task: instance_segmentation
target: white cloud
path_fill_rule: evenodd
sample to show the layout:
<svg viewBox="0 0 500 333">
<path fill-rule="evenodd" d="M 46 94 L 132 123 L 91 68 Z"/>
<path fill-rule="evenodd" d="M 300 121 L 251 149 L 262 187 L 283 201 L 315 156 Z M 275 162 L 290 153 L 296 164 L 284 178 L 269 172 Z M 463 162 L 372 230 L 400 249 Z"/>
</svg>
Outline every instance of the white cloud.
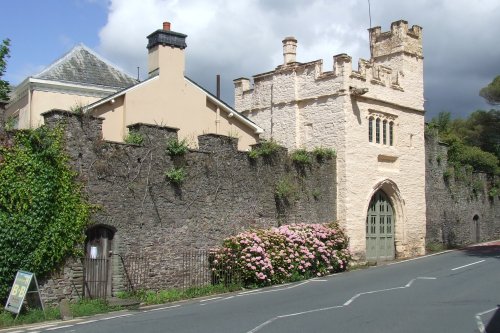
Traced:
<svg viewBox="0 0 500 333">
<path fill-rule="evenodd" d="M 333 54 L 344 53 L 351 55 L 355 65 L 359 57 L 366 58 L 369 53 L 367 28 L 369 28 L 368 2 L 364 0 L 298 0 L 294 1 L 278 0 L 274 1 L 262 0 L 110 0 L 108 21 L 100 33 L 100 52 L 131 73 L 135 73 L 137 65 L 141 67 L 142 77 L 146 75 L 147 52 L 146 47 L 148 34 L 160 28 L 163 21 L 171 21 L 173 30 L 187 34 L 186 65 L 186 74 L 209 90 L 214 90 L 215 74 L 222 74 L 223 99 L 231 103 L 233 99 L 232 79 L 239 77 L 248 76 L 271 70 L 282 62 L 281 40 L 286 36 L 295 36 L 298 40 L 298 60 L 303 62 L 324 59 L 324 70 L 331 70 Z M 500 30 L 495 13 L 500 12 L 500 4 L 494 0 L 483 0 L 472 2 L 467 0 L 441 1 L 422 0 L 409 2 L 394 0 L 371 0 L 372 26 L 381 25 L 383 31 L 389 30 L 391 22 L 401 19 L 409 21 L 410 26 L 416 24 L 424 27 L 424 51 L 426 71 L 426 96 L 430 101 L 427 106 L 439 111 L 449 104 L 450 108 L 473 108 L 483 102 L 477 97 L 478 83 L 477 73 L 482 73 L 482 80 L 486 83 L 500 72 L 500 48 L 496 40 Z M 455 105 L 456 93 L 447 81 L 457 72 L 463 73 L 463 81 L 470 79 L 468 99 L 472 102 Z M 473 58 L 481 59 L 479 63 Z"/>
</svg>

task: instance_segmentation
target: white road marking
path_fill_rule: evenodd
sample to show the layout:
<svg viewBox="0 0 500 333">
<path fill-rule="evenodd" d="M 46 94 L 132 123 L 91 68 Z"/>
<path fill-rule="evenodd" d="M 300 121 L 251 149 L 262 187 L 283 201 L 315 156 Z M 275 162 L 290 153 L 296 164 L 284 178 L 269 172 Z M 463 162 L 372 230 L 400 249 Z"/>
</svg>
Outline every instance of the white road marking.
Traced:
<svg viewBox="0 0 500 333">
<path fill-rule="evenodd" d="M 25 332 L 22 330 L 16 330 L 18 331 L 11 331 L 7 333 L 21 333 Z"/>
<path fill-rule="evenodd" d="M 208 299 L 201 300 L 199 301 L 200 303 L 205 302 L 207 302 L 212 301 L 217 299 L 221 299 L 223 297 L 218 296 L 220 297 L 215 297 Z"/>
<path fill-rule="evenodd" d="M 282 288 L 269 289 L 267 290 L 258 289 L 252 293 L 244 292 L 246 294 L 240 293 L 237 295 L 235 296 L 243 296 L 260 294 L 276 292 L 292 289 L 303 285 L 308 283 L 312 281 L 310 280 L 306 280 L 306 281 L 286 287 Z"/>
<path fill-rule="evenodd" d="M 477 327 L 478 327 L 479 333 L 486 333 L 483 321 L 482 322 L 481 316 L 490 312 L 494 311 L 498 309 L 498 307 L 497 307 L 490 309 L 480 313 L 478 313 L 475 315 Z"/>
<path fill-rule="evenodd" d="M 243 292 L 238 293 L 238 297 L 240 295 L 250 294 L 248 293 L 253 293 L 263 290 L 261 289 L 254 289 L 256 290 L 251 290 Z"/>
<path fill-rule="evenodd" d="M 258 331 L 263 327 L 271 323 L 272 322 L 278 318 L 276 317 L 273 318 L 261 324 L 250 331 L 246 332 L 249 333 L 254 333 Z"/>
<path fill-rule="evenodd" d="M 122 314 L 124 315 L 119 315 L 110 317 L 106 317 L 106 318 L 99 319 L 99 321 L 103 321 L 119 318 L 130 316 L 134 315 L 132 314 Z"/>
<path fill-rule="evenodd" d="M 46 328 L 53 327 L 56 325 L 54 324 L 45 324 L 47 325 L 42 325 L 34 327 L 28 329 L 28 331 L 32 331 Z M 16 333 L 14 332 L 8 332 L 11 333 Z"/>
<path fill-rule="evenodd" d="M 178 307 L 181 305 L 172 305 L 174 306 L 170 306 L 158 308 L 153 309 L 144 311 L 141 311 L 144 313 L 158 311 L 165 310 Z"/>
<path fill-rule="evenodd" d="M 94 320 L 89 320 L 81 322 L 76 323 L 76 325 L 82 325 L 91 323 L 99 321 L 96 319 Z"/>
<path fill-rule="evenodd" d="M 453 271 L 463 268 L 473 265 L 484 262 L 486 260 L 484 259 L 476 262 L 475 262 L 465 265 L 451 269 Z"/>
<path fill-rule="evenodd" d="M 52 327 L 47 329 L 46 330 L 46 331 L 50 331 L 66 328 L 72 327 L 75 325 L 65 325 L 63 326 Z"/>
<path fill-rule="evenodd" d="M 351 304 L 355 300 L 361 296 L 364 295 L 378 293 L 395 290 L 409 288 L 417 280 L 433 280 L 438 279 L 435 277 L 418 277 L 409 281 L 406 285 L 398 287 L 376 290 L 359 293 L 355 295 L 348 300 L 342 305 L 333 306 L 329 307 L 314 309 L 295 313 L 287 314 L 276 316 L 268 320 L 249 331 L 246 333 L 253 333 L 258 332 L 262 328 L 266 326 L 274 321 L 279 319 L 311 313 L 330 310 L 342 308 L 347 306 Z"/>
<path fill-rule="evenodd" d="M 399 264 L 411 261 L 413 261 L 426 258 L 443 254 L 455 251 L 457 250 L 446 250 L 441 252 L 440 252 L 422 256 L 417 257 L 409 259 L 393 262 L 386 264 L 387 266 Z M 380 265 L 382 266 L 374 266 L 377 267 L 382 267 L 385 265 Z"/>
</svg>

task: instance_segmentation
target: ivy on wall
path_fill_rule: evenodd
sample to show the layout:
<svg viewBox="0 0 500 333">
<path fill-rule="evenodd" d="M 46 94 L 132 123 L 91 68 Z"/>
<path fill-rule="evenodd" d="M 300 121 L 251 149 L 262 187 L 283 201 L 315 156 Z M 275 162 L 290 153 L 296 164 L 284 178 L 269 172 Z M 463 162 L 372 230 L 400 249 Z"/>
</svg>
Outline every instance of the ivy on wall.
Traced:
<svg viewBox="0 0 500 333">
<path fill-rule="evenodd" d="M 16 132 L 11 140 L 5 140 L 0 146 L 0 300 L 6 297 L 17 270 L 26 270 L 42 275 L 54 270 L 68 255 L 79 255 L 76 245 L 84 242 L 84 228 L 88 223 L 92 207 L 82 195 L 81 187 L 75 180 L 76 173 L 70 169 L 63 145 L 63 128 L 50 129 L 43 126 L 34 130 L 25 130 Z"/>
</svg>

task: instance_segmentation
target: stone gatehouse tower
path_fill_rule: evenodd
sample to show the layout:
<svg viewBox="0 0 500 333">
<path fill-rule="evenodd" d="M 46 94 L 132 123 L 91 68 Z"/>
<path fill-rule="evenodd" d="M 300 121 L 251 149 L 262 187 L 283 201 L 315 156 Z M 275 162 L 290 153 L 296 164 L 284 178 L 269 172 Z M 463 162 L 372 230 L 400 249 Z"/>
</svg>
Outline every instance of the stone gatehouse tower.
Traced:
<svg viewBox="0 0 500 333">
<path fill-rule="evenodd" d="M 352 69 L 352 58 L 346 54 L 335 55 L 333 71 L 323 71 L 322 60 L 300 63 L 296 61 L 297 40 L 291 36 L 283 40 L 284 63 L 272 71 L 253 76 L 253 88 L 247 78 L 235 79 L 235 109 L 265 129 L 264 138 L 273 139 L 291 150 L 300 148 L 331 147 L 337 151 L 337 218 L 345 227 L 351 240 L 351 249 L 357 259 L 380 260 L 424 254 L 426 212 L 425 189 L 424 114 L 422 28 L 415 25 L 409 28 L 407 21 L 392 22 L 390 31 L 382 32 L 380 27 L 369 28 L 371 59 L 367 60 L 359 59 L 357 71 Z"/>
</svg>

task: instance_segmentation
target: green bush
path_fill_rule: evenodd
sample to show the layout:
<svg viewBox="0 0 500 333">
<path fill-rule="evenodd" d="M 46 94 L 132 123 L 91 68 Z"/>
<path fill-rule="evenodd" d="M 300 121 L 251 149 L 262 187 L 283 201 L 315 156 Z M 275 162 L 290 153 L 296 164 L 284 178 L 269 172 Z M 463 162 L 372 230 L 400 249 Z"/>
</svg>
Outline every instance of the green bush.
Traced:
<svg viewBox="0 0 500 333">
<path fill-rule="evenodd" d="M 312 161 L 310 154 L 304 149 L 299 149 L 292 152 L 291 157 L 292 161 L 297 164 L 302 166 L 307 165 L 311 165 Z"/>
<path fill-rule="evenodd" d="M 443 173 L 443 177 L 445 182 L 448 182 L 450 179 L 454 174 L 454 169 L 452 167 L 448 167 Z"/>
<path fill-rule="evenodd" d="M 166 147 L 166 151 L 169 156 L 181 156 L 187 153 L 189 148 L 188 147 L 187 141 L 184 139 L 180 141 L 176 139 L 169 139 L 167 142 Z"/>
<path fill-rule="evenodd" d="M 179 167 L 181 168 L 175 168 L 175 167 L 167 171 L 165 175 L 168 181 L 171 183 L 176 185 L 180 185 L 185 179 L 187 175 L 184 169 L 185 168 Z"/>
<path fill-rule="evenodd" d="M 260 145 L 260 146 L 252 150 L 248 153 L 250 158 L 255 159 L 261 156 L 264 157 L 268 157 L 272 155 L 278 151 L 280 147 L 274 140 L 270 140 L 268 141 L 263 141 Z"/>
<path fill-rule="evenodd" d="M 476 180 L 472 185 L 473 191 L 476 193 L 480 193 L 484 191 L 484 183 L 480 180 Z"/>
<path fill-rule="evenodd" d="M 13 281 L 18 270 L 26 270 L 41 276 L 55 269 L 70 255 L 81 255 L 81 245 L 84 240 L 84 231 L 89 221 L 92 207 L 85 199 L 80 185 L 75 181 L 76 173 L 71 170 L 64 149 L 62 128 L 52 129 L 43 126 L 34 130 L 25 130 L 16 132 L 13 142 L 0 147 L 0 249 L 0 300 L 7 296 L 9 288 Z"/>
<path fill-rule="evenodd" d="M 134 131 L 130 131 L 124 139 L 125 143 L 132 144 L 137 144 L 139 145 L 143 143 L 144 139 L 143 135 L 141 133 Z"/>
<path fill-rule="evenodd" d="M 475 171 L 480 171 L 493 174 L 499 174 L 499 162 L 497 157 L 493 154 L 482 150 L 478 147 L 472 146 L 468 146 L 457 140 L 451 140 L 450 146 L 448 152 L 448 156 L 449 162 L 459 167 L 467 165 L 472 166 Z"/>
<path fill-rule="evenodd" d="M 430 242 L 426 244 L 426 251 L 429 253 L 433 253 L 442 251 L 446 249 L 446 246 L 443 244 L 439 242 Z"/>
<path fill-rule="evenodd" d="M 287 178 L 283 178 L 277 181 L 275 188 L 275 197 L 278 199 L 288 201 L 294 199 L 297 195 L 298 190 L 296 185 L 289 179 Z"/>
<path fill-rule="evenodd" d="M 336 157 L 336 151 L 333 149 L 331 148 L 315 147 L 312 152 L 316 157 L 319 160 L 331 159 Z"/>
</svg>

